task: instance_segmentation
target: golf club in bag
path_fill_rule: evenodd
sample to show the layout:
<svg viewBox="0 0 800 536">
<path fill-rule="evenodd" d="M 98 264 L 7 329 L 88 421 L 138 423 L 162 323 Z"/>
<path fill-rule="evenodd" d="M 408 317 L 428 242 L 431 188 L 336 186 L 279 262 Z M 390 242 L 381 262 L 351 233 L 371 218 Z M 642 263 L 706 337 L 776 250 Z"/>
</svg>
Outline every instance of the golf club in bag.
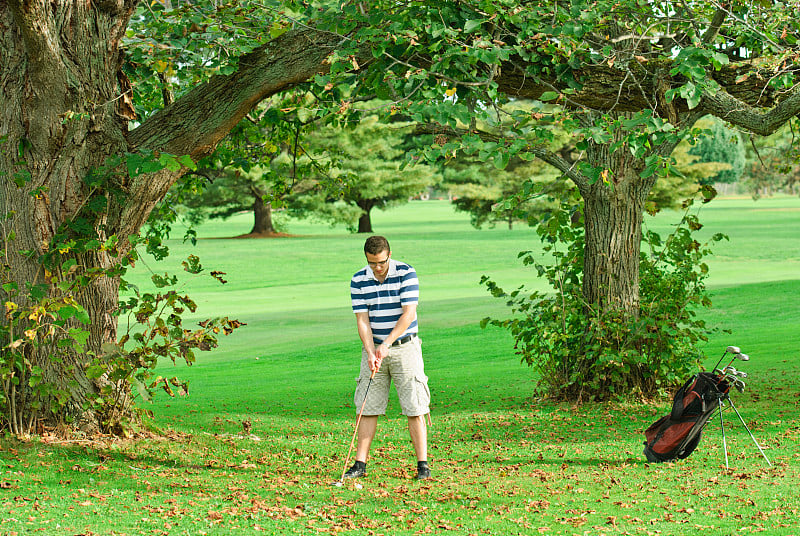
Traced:
<svg viewBox="0 0 800 536">
<path fill-rule="evenodd" d="M 728 346 L 712 372 L 700 372 L 688 380 L 675 394 L 671 412 L 654 422 L 645 432 L 644 453 L 649 462 L 664 462 L 688 457 L 698 446 L 703 429 L 715 412 L 719 410 L 725 456 L 725 467 L 729 467 L 728 461 L 727 444 L 722 410 L 732 407 L 760 452 L 770 466 L 770 462 L 728 395 L 732 386 L 742 393 L 745 388 L 744 380 L 747 374 L 732 367 L 734 360 L 749 361 L 749 355 L 743 354 L 737 346 Z M 730 363 L 722 370 L 717 369 L 725 355 L 729 353 L 733 355 Z"/>
</svg>

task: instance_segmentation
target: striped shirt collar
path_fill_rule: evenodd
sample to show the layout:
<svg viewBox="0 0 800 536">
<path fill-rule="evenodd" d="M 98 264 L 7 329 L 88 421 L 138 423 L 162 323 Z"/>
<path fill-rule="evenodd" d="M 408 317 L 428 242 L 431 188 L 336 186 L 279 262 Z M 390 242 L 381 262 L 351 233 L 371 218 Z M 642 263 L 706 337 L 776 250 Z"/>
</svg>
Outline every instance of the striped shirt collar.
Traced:
<svg viewBox="0 0 800 536">
<path fill-rule="evenodd" d="M 397 261 L 390 257 L 389 260 L 389 268 L 384 282 L 393 276 L 397 274 Z M 366 267 L 366 276 L 371 279 L 378 281 L 378 279 L 376 278 L 372 269 L 368 264 Z"/>
</svg>

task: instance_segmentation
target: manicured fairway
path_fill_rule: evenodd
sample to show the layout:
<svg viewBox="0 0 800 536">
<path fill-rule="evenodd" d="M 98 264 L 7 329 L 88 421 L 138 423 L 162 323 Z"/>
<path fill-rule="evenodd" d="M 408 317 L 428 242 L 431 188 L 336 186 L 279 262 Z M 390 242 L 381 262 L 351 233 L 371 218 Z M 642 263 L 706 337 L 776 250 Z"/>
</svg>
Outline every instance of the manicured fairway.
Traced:
<svg viewBox="0 0 800 536">
<path fill-rule="evenodd" d="M 641 454 L 642 430 L 667 410 L 667 400 L 576 407 L 535 398 L 532 371 L 519 364 L 507 333 L 477 326 L 481 317 L 507 315 L 506 307 L 477 284 L 484 273 L 507 287 L 545 288 L 516 260 L 518 251 L 540 249 L 535 233 L 526 227 L 475 230 L 444 201 L 418 202 L 375 216 L 375 232 L 389 237 L 395 257 L 413 264 L 421 277 L 420 331 L 434 400 L 429 452 L 435 479 L 421 484 L 411 480 L 413 464 L 405 423 L 394 397 L 374 443 L 368 478 L 339 488 L 329 485 L 340 477 L 353 428 L 353 388 L 360 346 L 349 306 L 348 279 L 363 263 L 363 236 L 297 221 L 288 228 L 291 238 L 249 240 L 225 238 L 250 231 L 249 215 L 203 226 L 196 248 L 173 240 L 171 258 L 161 265 L 139 263 L 135 280 L 146 285 L 147 269 L 177 271 L 184 256 L 195 252 L 207 268 L 227 272 L 225 287 L 207 278 L 186 278 L 184 290 L 200 303 L 196 319 L 223 314 L 248 323 L 190 368 L 163 363 L 158 373 L 190 379 L 190 397 L 182 399 L 159 398 L 149 406 L 156 426 L 172 438 L 101 444 L 44 444 L 39 437 L 27 442 L 5 439 L 0 444 L 0 534 L 374 534 L 692 534 L 798 534 L 800 439 L 798 384 L 800 347 L 800 199 L 722 199 L 702 208 L 703 233 L 729 234 L 710 261 L 714 308 L 702 314 L 712 326 L 732 332 L 715 334 L 707 345 L 709 367 L 729 343 L 750 354 L 748 389 L 732 398 L 774 465 L 769 468 L 731 410 L 724 413 L 731 470 L 725 470 L 719 418 L 709 424 L 697 453 L 677 464 L 649 465 Z M 669 212 L 647 221 L 653 229 L 668 230 L 678 215 Z"/>
</svg>

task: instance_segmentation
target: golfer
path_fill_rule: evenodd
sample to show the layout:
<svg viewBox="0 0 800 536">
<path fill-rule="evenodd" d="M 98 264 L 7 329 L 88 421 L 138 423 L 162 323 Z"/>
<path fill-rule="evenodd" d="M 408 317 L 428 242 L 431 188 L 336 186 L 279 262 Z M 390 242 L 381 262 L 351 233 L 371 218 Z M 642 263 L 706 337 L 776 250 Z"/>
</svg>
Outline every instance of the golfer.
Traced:
<svg viewBox="0 0 800 536">
<path fill-rule="evenodd" d="M 386 414 L 390 383 L 394 381 L 403 414 L 407 416 L 410 436 L 417 460 L 417 479 L 428 479 L 431 475 L 427 460 L 427 430 L 424 416 L 429 413 L 430 393 L 425 375 L 418 332 L 416 311 L 419 295 L 418 279 L 415 270 L 409 265 L 391 258 L 391 251 L 387 238 L 380 236 L 372 236 L 366 240 L 364 247 L 367 265 L 353 276 L 350 284 L 352 308 L 356 316 L 358 334 L 363 345 L 360 372 L 354 398 L 356 408 L 364 407 L 358 427 L 355 464 L 343 474 L 345 478 L 358 478 L 366 475 L 366 463 L 371 443 L 376 433 L 378 416 Z"/>
</svg>

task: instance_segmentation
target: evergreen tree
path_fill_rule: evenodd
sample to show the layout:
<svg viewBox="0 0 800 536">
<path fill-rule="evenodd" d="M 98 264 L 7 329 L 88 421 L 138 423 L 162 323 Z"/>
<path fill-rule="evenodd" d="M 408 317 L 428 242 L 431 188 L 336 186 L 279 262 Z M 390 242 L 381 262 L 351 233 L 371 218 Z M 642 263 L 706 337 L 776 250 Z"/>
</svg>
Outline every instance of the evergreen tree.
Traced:
<svg viewBox="0 0 800 536">
<path fill-rule="evenodd" d="M 343 222 L 352 230 L 362 233 L 373 232 L 371 213 L 372 208 L 386 209 L 406 202 L 436 183 L 438 174 L 430 165 L 420 163 L 403 167 L 404 159 L 414 127 L 408 123 L 381 123 L 376 116 L 368 116 L 352 127 L 332 127 L 319 130 L 310 137 L 309 148 L 323 164 L 332 166 L 328 176 L 317 174 L 318 179 L 341 183 L 339 192 L 330 190 L 320 193 L 292 197 L 291 213 L 300 216 L 314 215 L 325 218 L 332 222 Z"/>
<path fill-rule="evenodd" d="M 728 184 L 737 182 L 742 175 L 745 165 L 745 153 L 744 144 L 739 132 L 729 129 L 720 119 L 712 118 L 698 123 L 699 127 L 704 127 L 706 122 L 710 122 L 710 132 L 698 140 L 688 153 L 699 156 L 699 162 L 709 163 L 716 162 L 728 164 L 728 166 L 721 169 L 715 174 L 699 177 L 699 185 L 711 185 L 715 183 L 724 183 Z"/>
</svg>

